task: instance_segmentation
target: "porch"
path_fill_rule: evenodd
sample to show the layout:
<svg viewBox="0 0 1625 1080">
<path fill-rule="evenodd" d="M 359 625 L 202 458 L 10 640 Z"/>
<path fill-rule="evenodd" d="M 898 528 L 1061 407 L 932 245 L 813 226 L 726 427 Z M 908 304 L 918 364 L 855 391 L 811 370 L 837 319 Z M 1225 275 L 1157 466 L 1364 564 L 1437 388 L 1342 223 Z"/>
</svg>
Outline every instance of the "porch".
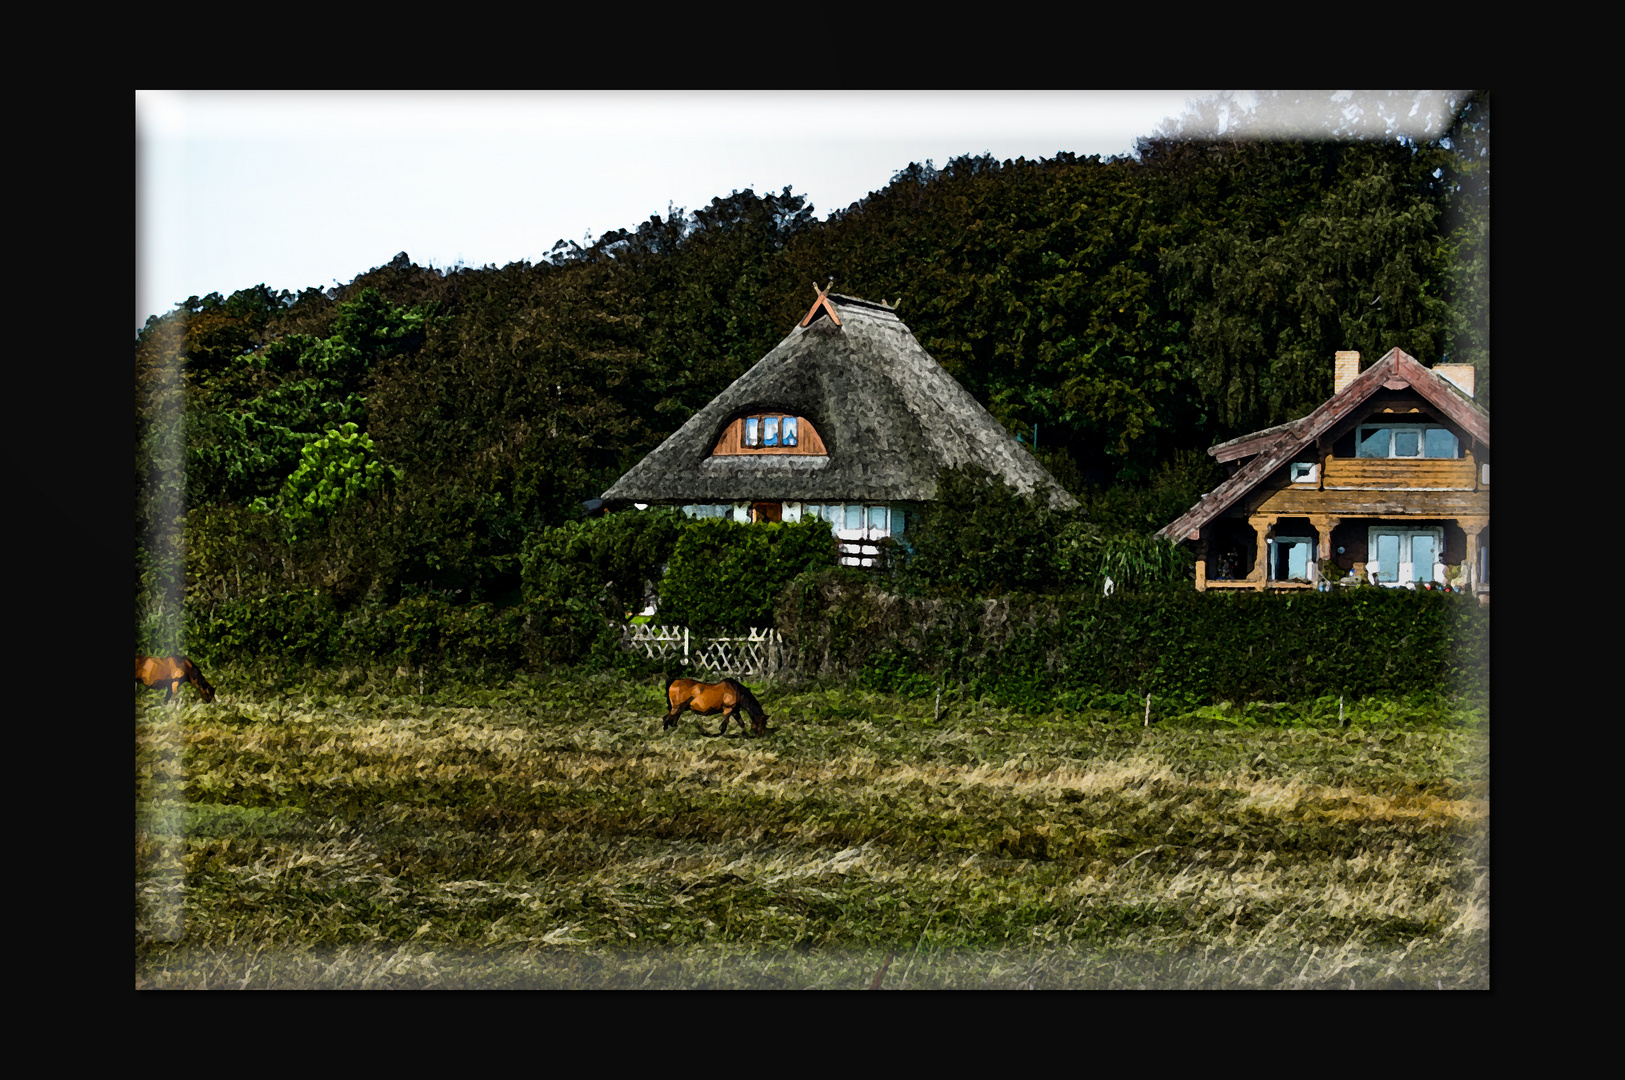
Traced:
<svg viewBox="0 0 1625 1080">
<path fill-rule="evenodd" d="M 1317 590 L 1352 584 L 1374 584 L 1387 587 L 1451 587 L 1487 598 L 1489 587 L 1488 562 L 1488 518 L 1421 519 L 1414 515 L 1374 513 L 1356 516 L 1260 514 L 1218 518 L 1203 527 L 1197 545 L 1196 588 L 1287 592 Z"/>
</svg>

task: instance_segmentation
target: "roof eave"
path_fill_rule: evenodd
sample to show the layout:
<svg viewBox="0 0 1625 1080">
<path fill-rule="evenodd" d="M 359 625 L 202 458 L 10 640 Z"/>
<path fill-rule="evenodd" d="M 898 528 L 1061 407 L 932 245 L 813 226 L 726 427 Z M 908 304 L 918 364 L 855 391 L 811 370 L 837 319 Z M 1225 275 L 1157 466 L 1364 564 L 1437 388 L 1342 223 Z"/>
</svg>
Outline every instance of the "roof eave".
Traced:
<svg viewBox="0 0 1625 1080">
<path fill-rule="evenodd" d="M 1291 423 L 1236 474 L 1200 500 L 1195 507 L 1155 535 L 1176 541 L 1197 539 L 1202 528 L 1232 506 L 1277 469 L 1291 460 L 1299 451 L 1348 416 L 1379 389 L 1412 387 L 1477 441 L 1489 446 L 1488 414 L 1464 397 L 1453 385 L 1396 347 L 1307 416 Z M 1243 441 L 1265 435 L 1270 429 L 1243 437 Z M 1236 445 L 1237 439 L 1211 449 Z"/>
</svg>

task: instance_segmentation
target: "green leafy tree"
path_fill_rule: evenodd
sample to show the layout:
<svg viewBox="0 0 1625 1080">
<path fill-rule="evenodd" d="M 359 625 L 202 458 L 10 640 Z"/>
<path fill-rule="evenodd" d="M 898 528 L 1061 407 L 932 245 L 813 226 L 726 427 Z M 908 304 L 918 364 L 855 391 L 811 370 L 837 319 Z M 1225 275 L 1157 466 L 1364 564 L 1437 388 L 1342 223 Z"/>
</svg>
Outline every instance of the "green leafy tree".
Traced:
<svg viewBox="0 0 1625 1080">
<path fill-rule="evenodd" d="M 362 494 L 394 484 L 399 474 L 380 460 L 371 438 L 353 423 L 348 423 L 311 441 L 302 450 L 299 465 L 285 482 L 275 504 L 265 499 L 255 500 L 252 508 L 261 512 L 278 511 L 291 522 L 325 521 L 350 501 Z"/>
<path fill-rule="evenodd" d="M 1442 142 L 1449 153 L 1443 170 L 1449 194 L 1446 216 L 1451 261 L 1447 289 L 1452 319 L 1447 348 L 1451 361 L 1475 365 L 1475 400 L 1488 409 L 1490 401 L 1490 238 L 1491 92 L 1478 90 L 1467 98 Z"/>
<path fill-rule="evenodd" d="M 1170 196 L 1182 204 L 1162 260 L 1174 302 L 1189 313 L 1189 358 L 1198 389 L 1214 410 L 1222 432 L 1232 434 L 1277 424 L 1307 413 L 1331 393 L 1331 356 L 1340 349 L 1357 349 L 1372 361 L 1396 345 L 1429 364 L 1439 358 L 1449 318 L 1440 288 L 1448 270 L 1448 251 L 1438 228 L 1444 195 L 1434 175 L 1437 157 L 1397 143 L 1333 144 L 1230 143 L 1201 149 L 1199 156 L 1173 154 L 1167 174 Z"/>
<path fill-rule="evenodd" d="M 418 350 L 437 314 L 430 306 L 406 308 L 392 305 L 375 290 L 369 289 L 338 305 L 324 337 L 291 332 L 192 382 L 188 389 L 187 490 L 192 505 L 245 505 L 257 498 L 274 496 L 311 439 L 349 423 L 365 430 L 370 426 L 365 392 L 377 367 L 387 358 Z"/>
</svg>

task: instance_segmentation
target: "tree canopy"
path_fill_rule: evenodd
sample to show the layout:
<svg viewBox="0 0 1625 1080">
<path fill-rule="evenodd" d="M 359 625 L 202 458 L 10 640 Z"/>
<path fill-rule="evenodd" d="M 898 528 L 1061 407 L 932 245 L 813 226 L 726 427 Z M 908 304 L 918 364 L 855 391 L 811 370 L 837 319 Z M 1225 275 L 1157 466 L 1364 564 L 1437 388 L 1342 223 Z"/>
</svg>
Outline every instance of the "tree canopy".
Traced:
<svg viewBox="0 0 1625 1080">
<path fill-rule="evenodd" d="M 1334 352 L 1357 348 L 1369 363 L 1396 345 L 1422 360 L 1473 363 L 1480 403 L 1489 403 L 1489 92 L 1431 98 L 1395 91 L 1339 98 L 1315 139 L 1258 136 L 1321 100 L 1302 94 L 1265 94 L 1253 111 L 1219 97 L 1140 142 L 1135 157 L 998 160 L 985 153 L 902 167 L 887 186 L 820 223 L 804 195 L 743 190 L 579 244 L 562 242 L 538 261 L 480 268 L 419 267 L 404 253 L 337 288 L 290 293 L 261 286 L 185 300 L 136 334 L 138 591 L 182 572 L 164 543 L 182 514 L 237 536 L 256 507 L 308 505 L 312 524 L 297 541 L 250 529 L 257 545 L 291 544 L 263 561 L 321 589 L 320 565 L 351 563 L 334 595 L 386 599 L 425 588 L 477 601 L 519 598 L 528 539 L 577 519 L 595 496 L 772 348 L 810 303 L 809 282 L 894 304 L 926 349 L 1089 506 L 1146 534 L 1167 522 L 1146 521 L 1207 477 L 1192 461 L 1210 444 L 1300 416 L 1330 395 Z M 1396 137 L 1396 119 L 1453 102 L 1434 139 Z M 995 566 L 1006 588 L 1020 587 L 1025 570 Z"/>
</svg>

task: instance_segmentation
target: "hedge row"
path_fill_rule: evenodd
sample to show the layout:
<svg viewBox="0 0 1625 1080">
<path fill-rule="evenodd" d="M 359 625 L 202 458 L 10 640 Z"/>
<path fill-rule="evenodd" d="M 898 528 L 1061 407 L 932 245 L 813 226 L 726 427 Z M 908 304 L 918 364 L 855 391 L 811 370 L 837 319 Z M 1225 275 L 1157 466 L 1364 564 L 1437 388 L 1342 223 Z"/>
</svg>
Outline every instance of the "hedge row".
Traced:
<svg viewBox="0 0 1625 1080">
<path fill-rule="evenodd" d="M 327 590 L 287 588 L 240 597 L 199 590 L 187 608 L 185 640 L 200 658 L 269 660 L 308 665 L 374 663 L 533 666 L 619 658 L 617 625 L 640 606 L 649 586 L 659 582 L 662 620 L 704 630 L 773 625 L 775 600 L 798 575 L 834 566 L 836 545 L 823 522 L 745 526 L 724 521 L 687 522 L 673 509 L 639 514 L 621 514 L 542 531 L 522 554 L 522 601 L 519 605 L 455 604 L 444 594 L 418 594 L 393 603 L 369 599 L 345 605 Z M 143 636 L 156 643 L 167 635 L 154 631 Z"/>
<path fill-rule="evenodd" d="M 951 684 L 1013 701 L 1079 706 L 1097 695 L 1149 694 L 1194 702 L 1305 699 L 1434 690 L 1477 695 L 1486 689 L 1488 612 L 1464 596 L 1372 588 L 1283 595 L 1158 588 L 1139 592 L 1015 594 L 994 599 L 894 595 L 910 576 L 891 581 L 836 567 L 833 541 L 823 523 L 742 526 L 722 521 L 686 522 L 674 510 L 618 515 L 544 531 L 525 551 L 520 605 L 454 604 L 444 594 L 420 593 L 395 602 L 368 600 L 343 606 L 327 590 L 286 588 L 243 597 L 201 590 L 186 605 L 185 638 L 202 663 L 266 660 L 308 665 L 381 663 L 529 667 L 578 662 L 625 663 L 616 628 L 658 579 L 662 600 L 660 621 L 701 630 L 775 625 L 785 634 L 804 675 L 858 679 L 878 688 L 916 693 Z"/>
<path fill-rule="evenodd" d="M 785 597 L 780 625 L 807 676 L 857 678 L 880 689 L 921 693 L 943 685 L 960 685 L 1007 700 L 1080 707 L 1096 694 L 1145 694 L 1191 702 L 1281 700 L 1434 690 L 1478 696 L 1487 691 L 1488 609 L 1461 595 L 1371 588 L 1285 595 L 1206 592 L 1018 596 L 992 600 L 905 599 L 829 574 L 799 579 Z"/>
<path fill-rule="evenodd" d="M 304 591 L 225 601 L 206 610 L 187 612 L 186 635 L 189 652 L 203 663 L 274 661 L 307 666 L 392 663 L 410 666 L 456 664 L 474 666 L 485 663 L 515 667 L 546 660 L 536 622 L 522 607 L 498 608 L 490 604 L 454 605 L 439 597 L 412 597 L 392 606 L 362 605 L 341 611 L 324 592 Z"/>
<path fill-rule="evenodd" d="M 1433 690 L 1478 697 L 1488 690 L 1488 610 L 1459 595 L 1377 589 L 1283 595 L 1220 593 L 1018 596 L 992 600 L 909 599 L 883 593 L 850 570 L 801 575 L 778 601 L 779 623 L 801 676 L 852 679 L 879 689 L 912 694 L 954 685 L 1007 702 L 1081 708 L 1100 695 L 1147 695 L 1186 702 L 1301 700 Z M 454 605 L 439 597 L 414 597 L 390 607 L 364 606 L 341 611 L 323 593 L 306 591 L 233 602 L 187 615 L 188 648 L 205 663 L 273 659 L 302 665 L 399 663 L 404 665 L 537 667 L 586 660 L 625 663 L 613 625 L 593 604 L 578 600 L 557 608 Z"/>
</svg>

